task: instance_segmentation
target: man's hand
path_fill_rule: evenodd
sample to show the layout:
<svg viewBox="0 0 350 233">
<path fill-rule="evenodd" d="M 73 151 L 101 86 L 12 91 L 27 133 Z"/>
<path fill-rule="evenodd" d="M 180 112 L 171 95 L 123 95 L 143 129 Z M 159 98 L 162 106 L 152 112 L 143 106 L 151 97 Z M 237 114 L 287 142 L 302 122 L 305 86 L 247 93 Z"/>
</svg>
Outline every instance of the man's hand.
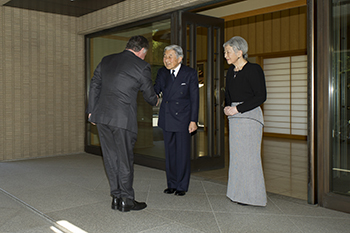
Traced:
<svg viewBox="0 0 350 233">
<path fill-rule="evenodd" d="M 90 119 L 91 115 L 91 113 L 88 114 L 88 119 Z M 95 123 L 91 122 L 90 121 L 91 124 L 96 125 Z"/>
<path fill-rule="evenodd" d="M 156 106 L 158 107 L 160 101 L 158 100 L 160 99 L 158 94 L 157 97 L 157 102 Z"/>
<path fill-rule="evenodd" d="M 189 125 L 189 126 L 188 130 L 189 128 L 189 133 L 191 133 L 197 130 L 198 127 L 197 126 L 196 122 L 191 121 Z"/>
</svg>

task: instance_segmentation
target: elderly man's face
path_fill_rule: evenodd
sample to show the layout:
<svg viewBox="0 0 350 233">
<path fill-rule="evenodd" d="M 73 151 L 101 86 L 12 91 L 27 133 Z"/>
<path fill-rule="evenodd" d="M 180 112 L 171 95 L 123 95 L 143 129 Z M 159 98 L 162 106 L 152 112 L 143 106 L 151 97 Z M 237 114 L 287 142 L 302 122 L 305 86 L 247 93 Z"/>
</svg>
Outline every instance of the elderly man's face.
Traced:
<svg viewBox="0 0 350 233">
<path fill-rule="evenodd" d="M 177 57 L 175 51 L 173 50 L 166 50 L 164 54 L 163 61 L 166 68 L 170 70 L 174 69 L 181 63 L 182 59 L 182 57 Z"/>
</svg>

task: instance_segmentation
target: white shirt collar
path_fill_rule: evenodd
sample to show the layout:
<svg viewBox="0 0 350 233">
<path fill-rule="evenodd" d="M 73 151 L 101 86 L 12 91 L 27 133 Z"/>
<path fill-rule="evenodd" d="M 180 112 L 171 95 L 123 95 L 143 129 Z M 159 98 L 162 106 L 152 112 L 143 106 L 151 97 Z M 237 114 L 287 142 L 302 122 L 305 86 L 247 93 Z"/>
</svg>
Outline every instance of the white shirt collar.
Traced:
<svg viewBox="0 0 350 233">
<path fill-rule="evenodd" d="M 174 69 L 175 71 L 174 73 L 175 77 L 176 77 L 181 67 L 181 63 Z M 172 70 L 170 70 L 170 73 L 172 73 Z"/>
</svg>

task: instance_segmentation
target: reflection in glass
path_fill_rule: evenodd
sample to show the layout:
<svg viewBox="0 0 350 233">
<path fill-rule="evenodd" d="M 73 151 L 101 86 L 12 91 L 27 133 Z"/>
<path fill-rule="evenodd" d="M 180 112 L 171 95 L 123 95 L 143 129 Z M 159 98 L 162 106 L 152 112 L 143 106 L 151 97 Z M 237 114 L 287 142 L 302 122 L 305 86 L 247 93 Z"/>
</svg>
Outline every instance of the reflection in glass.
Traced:
<svg viewBox="0 0 350 233">
<path fill-rule="evenodd" d="M 350 128 L 350 97 L 349 93 L 350 89 L 350 41 L 347 39 L 350 38 L 349 29 L 350 9 L 350 5 L 348 1 L 333 1 L 333 15 L 332 19 L 333 27 L 333 33 L 330 34 L 333 36 L 332 65 L 332 76 L 331 91 L 332 107 L 331 111 L 332 121 L 332 129 L 331 133 L 332 143 L 331 147 L 332 149 L 332 168 L 330 184 L 331 190 L 336 193 L 347 195 L 350 195 Z"/>
<path fill-rule="evenodd" d="M 208 74 L 206 65 L 208 64 L 208 28 L 199 26 L 196 29 L 196 51 L 198 76 L 199 88 L 199 111 L 198 126 L 198 130 L 196 138 L 197 152 L 198 153 L 196 156 L 200 157 L 208 155 L 208 126 L 207 121 L 209 120 L 207 114 L 207 93 L 208 89 L 207 82 Z"/>
<path fill-rule="evenodd" d="M 170 25 L 171 27 L 170 19 L 150 23 L 135 27 L 126 29 L 100 36 L 94 37 L 89 39 L 89 65 L 88 63 L 90 76 L 88 79 L 88 85 L 95 69 L 103 57 L 110 54 L 122 52 L 125 48 L 127 42 L 131 36 L 138 35 L 142 35 L 148 39 L 150 43 L 150 47 L 147 54 L 145 61 L 151 64 L 152 72 L 152 81 L 155 81 L 158 69 L 163 66 L 163 51 L 165 46 L 170 45 Z M 134 153 L 163 158 L 165 158 L 162 131 L 157 125 L 159 107 L 153 107 L 144 101 L 142 93 L 139 93 L 137 103 L 138 101 L 138 138 L 135 146 Z M 99 146 L 98 132 L 95 126 L 88 123 L 88 146 Z"/>
<path fill-rule="evenodd" d="M 214 156 L 220 154 L 219 152 L 220 138 L 218 134 L 220 133 L 220 113 L 217 112 L 217 106 L 220 105 L 220 92 L 219 94 L 220 86 L 220 76 L 216 75 L 219 73 L 217 69 L 218 67 L 217 61 L 218 61 L 217 57 L 219 54 L 218 47 L 219 46 L 213 46 L 214 53 L 213 54 L 213 75 L 214 73 L 213 80 L 213 106 L 216 106 L 213 108 L 214 112 L 213 115 L 213 119 L 214 125 L 213 123 L 214 130 L 213 128 L 214 134 L 214 149 L 213 147 L 214 152 Z M 215 27 L 213 35 L 213 43 L 214 45 L 218 45 L 218 35 L 219 31 Z M 220 46 L 219 48 L 221 48 L 221 44 Z"/>
</svg>

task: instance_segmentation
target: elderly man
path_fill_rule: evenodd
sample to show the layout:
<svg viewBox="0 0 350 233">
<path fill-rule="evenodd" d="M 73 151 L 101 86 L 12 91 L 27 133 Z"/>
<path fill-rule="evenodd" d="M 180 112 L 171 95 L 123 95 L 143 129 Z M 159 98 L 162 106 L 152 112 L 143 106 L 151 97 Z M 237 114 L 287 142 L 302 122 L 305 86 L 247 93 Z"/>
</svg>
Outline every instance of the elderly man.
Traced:
<svg viewBox="0 0 350 233">
<path fill-rule="evenodd" d="M 191 166 L 190 165 L 191 139 L 191 133 L 197 130 L 199 99 L 198 76 L 196 70 L 182 64 L 183 55 L 183 51 L 181 47 L 177 45 L 170 45 L 165 48 L 163 60 L 165 66 L 158 70 L 157 77 L 154 87 L 155 91 L 158 95 L 161 93 L 163 98 L 160 108 L 158 126 L 163 129 L 166 162 L 167 187 L 163 192 L 167 194 L 174 194 L 180 196 L 185 195 L 188 190 Z"/>
</svg>

